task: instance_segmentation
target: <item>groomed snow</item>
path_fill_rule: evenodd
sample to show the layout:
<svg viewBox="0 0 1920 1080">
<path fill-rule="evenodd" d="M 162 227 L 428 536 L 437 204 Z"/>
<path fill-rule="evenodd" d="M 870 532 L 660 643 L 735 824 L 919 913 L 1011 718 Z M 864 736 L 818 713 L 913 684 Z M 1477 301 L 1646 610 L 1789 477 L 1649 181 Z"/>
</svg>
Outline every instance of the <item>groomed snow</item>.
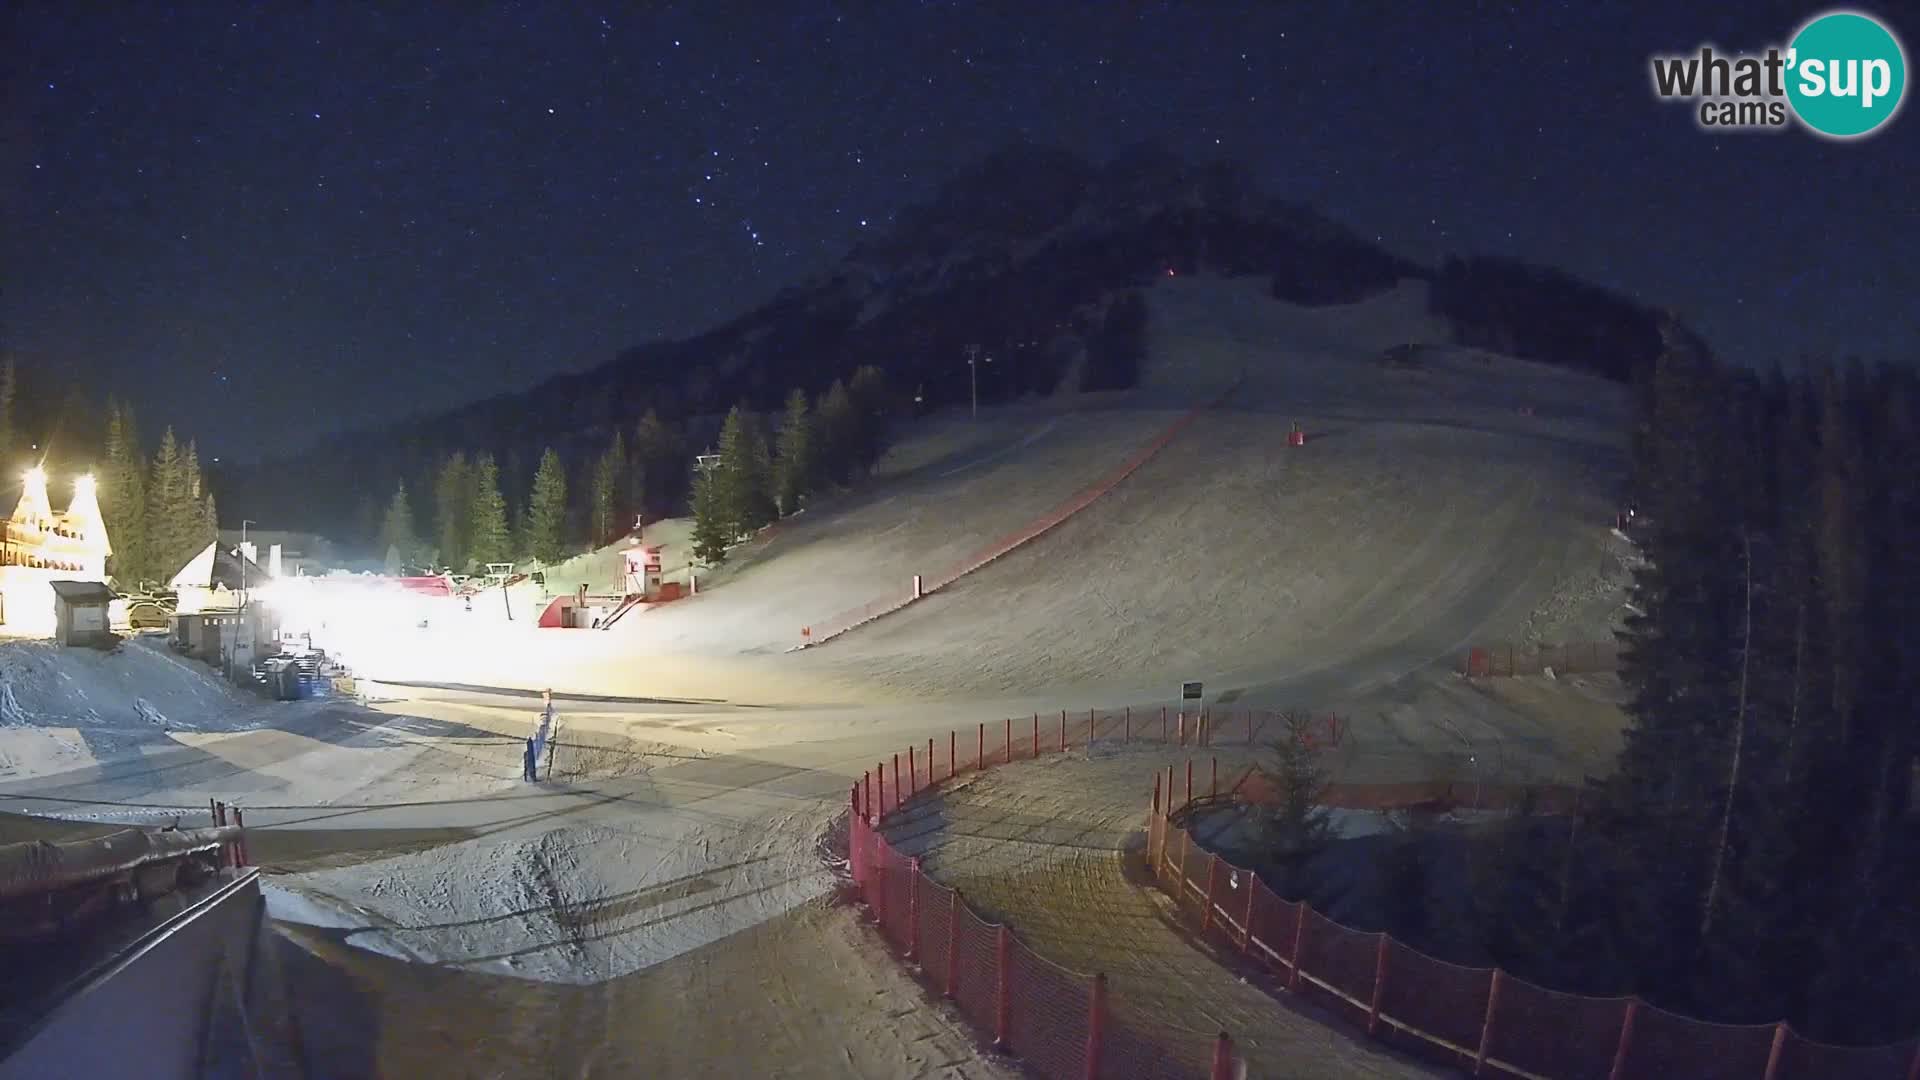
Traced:
<svg viewBox="0 0 1920 1080">
<path fill-rule="evenodd" d="M 0 645 L 0 665 L 18 712 L 0 692 L 0 797 L 29 812 L 136 820 L 236 801 L 276 867 L 274 914 L 348 950 L 319 949 L 336 968 L 372 948 L 435 966 L 366 957 L 385 995 L 444 979 L 523 986 L 473 998 L 504 1011 L 548 993 L 638 978 L 680 980 L 742 941 L 767 948 L 781 1008 L 736 1005 L 760 990 L 701 982 L 703 1007 L 755 1018 L 732 1041 L 780 1036 L 825 1054 L 779 1017 L 845 1019 L 812 996 L 883 992 L 901 1016 L 919 1010 L 886 960 L 845 947 L 840 927 L 811 915 L 836 887 L 816 848 L 859 773 L 910 744 L 1031 710 L 1164 702 L 1182 679 L 1206 679 L 1209 703 L 1336 706 L 1353 722 L 1339 765 L 1357 779 L 1398 780 L 1469 768 L 1505 779 L 1570 777 L 1602 767 L 1618 722 L 1603 679 L 1486 689 L 1445 674 L 1466 644 L 1487 639 L 1592 640 L 1614 617 L 1620 553 L 1610 532 L 1626 402 L 1617 388 L 1561 371 L 1445 346 L 1417 284 L 1350 306 L 1307 310 L 1270 300 L 1262 282 L 1180 278 L 1154 286 L 1152 362 L 1138 390 L 1012 405 L 917 423 L 860 492 L 827 498 L 745 547 L 691 599 L 634 612 L 610 631 L 533 629 L 533 588 L 486 596 L 356 643 L 352 657 L 378 705 L 259 702 L 143 640 L 108 656 L 38 645 Z M 906 590 L 910 581 L 1025 525 L 1106 473 L 1181 414 L 1245 374 L 1239 391 L 1118 488 L 1046 536 L 914 606 L 821 647 L 790 654 L 803 626 Z M 540 688 L 554 688 L 573 767 L 531 786 L 517 779 Z M 858 1026 L 862 1049 L 804 1065 L 808 1071 L 882 1076 L 903 1060 L 938 1069 L 881 1024 Z M 551 587 L 610 584 L 618 553 L 602 552 L 552 568 Z M 1430 342 L 1414 371 L 1375 363 L 1384 348 Z M 683 522 L 649 532 L 684 560 Z M 720 1045 L 698 1060 L 722 1073 L 736 1060 Z M 1285 446 L 1293 421 L 1309 432 L 1305 449 Z"/>
</svg>

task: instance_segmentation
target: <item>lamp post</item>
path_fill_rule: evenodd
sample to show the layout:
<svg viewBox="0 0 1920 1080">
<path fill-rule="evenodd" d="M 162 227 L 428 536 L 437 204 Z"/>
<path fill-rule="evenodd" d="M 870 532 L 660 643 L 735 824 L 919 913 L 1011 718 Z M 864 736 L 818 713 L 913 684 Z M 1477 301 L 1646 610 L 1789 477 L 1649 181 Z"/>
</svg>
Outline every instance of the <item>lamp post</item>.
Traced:
<svg viewBox="0 0 1920 1080">
<path fill-rule="evenodd" d="M 241 536 L 238 550 L 241 562 L 241 572 L 242 586 L 241 591 L 243 612 L 245 611 L 249 598 L 248 590 L 249 584 L 248 565 L 250 561 L 247 552 L 247 527 L 255 522 L 249 519 L 243 519 L 241 523 Z"/>
<path fill-rule="evenodd" d="M 978 397 L 977 372 L 980 361 L 979 357 L 982 347 L 977 344 L 969 344 L 964 348 L 967 354 L 970 373 L 970 381 L 972 408 L 972 419 L 977 420 L 978 414 Z M 991 362 L 990 356 L 985 362 Z"/>
<path fill-rule="evenodd" d="M 240 622 L 239 633 L 244 635 L 248 650 L 247 658 L 250 665 L 254 661 L 255 635 L 250 612 L 250 583 L 248 570 L 250 561 L 247 552 L 247 527 L 255 522 L 244 518 L 241 523 L 241 538 L 238 553 L 240 561 L 241 578 Z M 233 678 L 230 663 L 229 680 Z"/>
</svg>

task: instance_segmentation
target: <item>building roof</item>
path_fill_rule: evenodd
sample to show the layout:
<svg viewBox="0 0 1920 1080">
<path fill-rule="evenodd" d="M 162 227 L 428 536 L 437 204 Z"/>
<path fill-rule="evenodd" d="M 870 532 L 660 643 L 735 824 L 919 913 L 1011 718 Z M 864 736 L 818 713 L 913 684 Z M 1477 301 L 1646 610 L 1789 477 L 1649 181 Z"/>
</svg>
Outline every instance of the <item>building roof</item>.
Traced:
<svg viewBox="0 0 1920 1080">
<path fill-rule="evenodd" d="M 49 583 L 59 599 L 70 604 L 108 604 L 117 595 L 103 583 L 95 581 L 56 580 Z"/>
</svg>

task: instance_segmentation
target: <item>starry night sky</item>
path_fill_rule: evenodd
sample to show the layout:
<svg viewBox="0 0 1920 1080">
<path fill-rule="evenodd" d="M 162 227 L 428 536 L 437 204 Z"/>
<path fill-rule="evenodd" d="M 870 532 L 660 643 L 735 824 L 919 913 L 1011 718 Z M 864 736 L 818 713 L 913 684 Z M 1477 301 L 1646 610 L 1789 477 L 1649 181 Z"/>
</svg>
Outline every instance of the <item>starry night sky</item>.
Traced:
<svg viewBox="0 0 1920 1080">
<path fill-rule="evenodd" d="M 1274 4 L 822 3 L 588 5 L 537 3 L 487 9 L 454 4 L 194 6 L 10 4 L 1 171 L 4 342 L 24 366 L 72 371 L 140 401 L 145 428 L 168 418 L 199 438 L 203 453 L 254 458 L 330 430 L 484 396 L 606 361 L 620 348 L 708 327 L 825 268 L 961 167 L 1017 137 L 1060 144 L 1098 159 L 1147 138 L 1190 156 L 1240 158 L 1278 195 L 1310 202 L 1416 260 L 1453 252 L 1510 254 L 1547 262 L 1689 315 L 1723 352 L 1769 363 L 1810 353 L 1915 360 L 1920 121 L 1910 104 L 1888 129 L 1862 143 L 1828 143 L 1799 131 L 1705 135 L 1682 106 L 1655 102 L 1646 70 L 1649 53 L 1780 44 L 1815 6 L 1715 16 L 1668 4 L 1354 5 L 1368 15 Z M 1886 9 L 1914 56 L 1920 21 Z"/>
</svg>

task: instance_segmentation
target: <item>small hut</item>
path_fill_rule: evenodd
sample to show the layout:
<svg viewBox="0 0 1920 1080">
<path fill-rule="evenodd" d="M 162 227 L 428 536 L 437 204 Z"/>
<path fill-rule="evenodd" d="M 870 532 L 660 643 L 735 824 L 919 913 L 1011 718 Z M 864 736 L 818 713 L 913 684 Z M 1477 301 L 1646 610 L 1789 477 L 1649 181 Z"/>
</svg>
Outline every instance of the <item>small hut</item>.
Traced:
<svg viewBox="0 0 1920 1080">
<path fill-rule="evenodd" d="M 109 620 L 109 608 L 116 595 L 109 587 L 98 581 L 56 580 L 49 583 L 55 597 L 55 641 L 64 646 L 88 646 L 110 644 L 113 638 Z"/>
</svg>

